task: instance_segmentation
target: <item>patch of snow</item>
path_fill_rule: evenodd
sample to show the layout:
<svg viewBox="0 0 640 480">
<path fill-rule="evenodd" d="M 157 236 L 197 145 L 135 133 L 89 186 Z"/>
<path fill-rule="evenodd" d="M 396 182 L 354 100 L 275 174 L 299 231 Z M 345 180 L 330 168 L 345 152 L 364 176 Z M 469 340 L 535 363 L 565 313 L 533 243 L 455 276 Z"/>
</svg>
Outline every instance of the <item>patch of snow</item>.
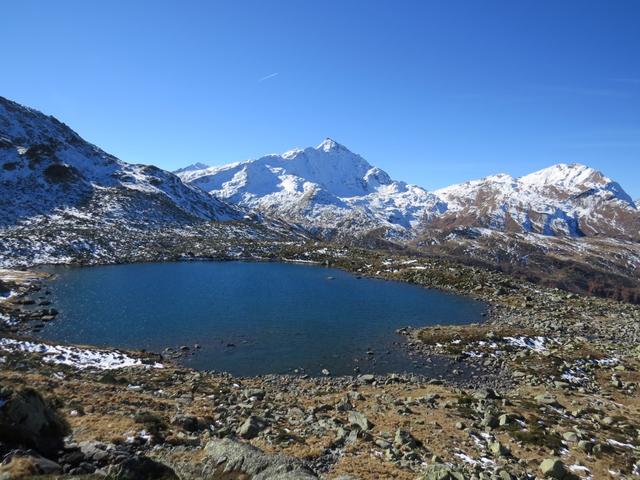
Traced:
<svg viewBox="0 0 640 480">
<path fill-rule="evenodd" d="M 612 446 L 622 448 L 635 449 L 638 448 L 634 445 L 628 443 L 624 443 L 617 441 L 613 439 L 607 439 L 607 443 Z"/>
<path fill-rule="evenodd" d="M 87 369 L 110 370 L 136 366 L 141 367 L 163 368 L 162 364 L 154 363 L 150 365 L 144 364 L 141 360 L 129 356 L 116 350 L 111 351 L 88 349 L 22 341 L 6 338 L 0 338 L 0 349 L 9 352 L 23 352 L 41 354 L 44 362 L 48 363 L 66 365 L 79 369 Z"/>
<path fill-rule="evenodd" d="M 510 346 L 518 348 L 523 348 L 533 350 L 537 352 L 544 352 L 548 350 L 546 345 L 550 340 L 546 338 L 541 336 L 532 337 L 524 336 L 519 336 L 517 337 L 504 337 L 504 339 Z"/>
</svg>

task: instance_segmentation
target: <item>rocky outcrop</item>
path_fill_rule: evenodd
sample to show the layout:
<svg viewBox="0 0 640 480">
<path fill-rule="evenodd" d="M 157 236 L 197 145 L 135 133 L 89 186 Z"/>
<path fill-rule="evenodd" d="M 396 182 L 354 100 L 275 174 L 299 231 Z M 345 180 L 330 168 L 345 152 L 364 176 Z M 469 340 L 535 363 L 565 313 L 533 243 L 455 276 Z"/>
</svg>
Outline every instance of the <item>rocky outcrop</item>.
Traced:
<svg viewBox="0 0 640 480">
<path fill-rule="evenodd" d="M 204 464 L 202 478 L 209 480 L 310 480 L 318 478 L 302 461 L 296 458 L 283 455 L 273 455 L 267 454 L 255 447 L 229 438 L 208 441 L 204 449 L 206 457 Z"/>
</svg>

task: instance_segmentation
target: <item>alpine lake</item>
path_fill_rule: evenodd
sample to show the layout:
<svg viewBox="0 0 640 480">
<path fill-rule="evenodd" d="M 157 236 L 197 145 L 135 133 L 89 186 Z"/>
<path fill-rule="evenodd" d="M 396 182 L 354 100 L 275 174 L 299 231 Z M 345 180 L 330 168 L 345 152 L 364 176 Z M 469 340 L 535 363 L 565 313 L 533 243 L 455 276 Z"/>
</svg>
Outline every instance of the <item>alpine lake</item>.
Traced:
<svg viewBox="0 0 640 480">
<path fill-rule="evenodd" d="M 395 331 L 404 326 L 455 325 L 482 321 L 487 305 L 469 298 L 404 283 L 361 277 L 340 270 L 317 266 L 286 263 L 230 261 L 193 261 L 189 262 L 135 264 L 83 267 L 48 267 L 47 271 L 54 274 L 47 284 L 53 303 L 60 312 L 56 320 L 48 323 L 38 336 L 52 341 L 127 349 L 142 349 L 180 357 L 181 364 L 195 369 L 222 371 L 238 376 L 276 374 L 343 375 L 402 372 L 446 375 L 456 365 L 450 360 L 434 358 L 425 363 L 409 355 L 405 337 Z"/>
</svg>

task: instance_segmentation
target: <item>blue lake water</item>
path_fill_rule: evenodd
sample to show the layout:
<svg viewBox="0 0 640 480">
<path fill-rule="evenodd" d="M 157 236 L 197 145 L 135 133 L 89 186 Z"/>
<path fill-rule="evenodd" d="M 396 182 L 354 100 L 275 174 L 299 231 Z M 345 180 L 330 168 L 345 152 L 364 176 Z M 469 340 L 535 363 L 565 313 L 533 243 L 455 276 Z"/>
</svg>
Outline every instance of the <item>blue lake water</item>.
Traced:
<svg viewBox="0 0 640 480">
<path fill-rule="evenodd" d="M 40 333 L 49 340 L 161 352 L 166 347 L 201 345 L 201 349 L 181 361 L 192 368 L 230 372 L 237 375 L 303 372 L 317 376 L 324 367 L 334 375 L 353 374 L 356 367 L 363 373 L 417 372 L 450 368 L 446 363 L 415 364 L 401 345 L 405 339 L 394 331 L 406 325 L 459 324 L 481 321 L 485 305 L 472 299 L 423 288 L 409 284 L 357 277 L 343 271 L 316 266 L 276 263 L 232 262 L 184 262 L 87 267 L 57 267 L 50 269 L 56 275 L 49 285 L 59 316 Z"/>
</svg>

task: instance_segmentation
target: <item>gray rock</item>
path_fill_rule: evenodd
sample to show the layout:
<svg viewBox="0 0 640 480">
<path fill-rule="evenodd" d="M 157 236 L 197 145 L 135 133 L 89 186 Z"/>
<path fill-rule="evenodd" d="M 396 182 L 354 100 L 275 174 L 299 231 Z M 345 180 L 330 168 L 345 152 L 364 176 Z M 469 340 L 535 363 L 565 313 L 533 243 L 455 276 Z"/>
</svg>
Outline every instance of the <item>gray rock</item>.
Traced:
<svg viewBox="0 0 640 480">
<path fill-rule="evenodd" d="M 133 456 L 123 462 L 112 470 L 107 477 L 110 480 L 179 480 L 177 474 L 168 466 L 144 456 Z"/>
<path fill-rule="evenodd" d="M 436 463 L 427 466 L 423 474 L 420 478 L 420 480 L 466 480 L 468 477 L 456 470 L 448 466 L 443 464 Z"/>
<path fill-rule="evenodd" d="M 543 461 L 540 466 L 540 470 L 543 476 L 547 478 L 561 479 L 565 476 L 567 472 L 563 462 L 556 458 L 550 458 Z"/>
<path fill-rule="evenodd" d="M 363 431 L 367 431 L 371 429 L 373 425 L 364 414 L 356 411 L 351 411 L 348 415 L 348 420 L 350 425 L 357 426 Z"/>
<path fill-rule="evenodd" d="M 269 455 L 250 445 L 233 440 L 229 438 L 211 440 L 204 448 L 206 456 L 201 478 L 205 480 L 233 480 L 240 479 L 263 480 L 314 480 L 318 477 L 298 459 L 283 455 Z"/>
<path fill-rule="evenodd" d="M 248 417 L 244 423 L 238 428 L 236 432 L 239 437 L 246 439 L 250 439 L 255 437 L 263 430 L 267 427 L 266 421 L 260 417 L 252 415 L 253 416 Z"/>
</svg>

